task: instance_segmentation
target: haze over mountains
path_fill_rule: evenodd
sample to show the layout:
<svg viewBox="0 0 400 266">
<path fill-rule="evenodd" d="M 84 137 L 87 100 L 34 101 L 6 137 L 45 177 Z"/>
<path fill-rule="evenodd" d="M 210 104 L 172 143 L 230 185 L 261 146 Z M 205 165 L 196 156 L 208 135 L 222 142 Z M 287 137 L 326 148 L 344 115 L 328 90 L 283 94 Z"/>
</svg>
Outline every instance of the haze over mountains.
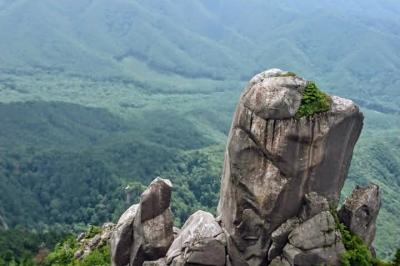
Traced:
<svg viewBox="0 0 400 266">
<path fill-rule="evenodd" d="M 372 181 L 380 185 L 383 192 L 383 205 L 378 224 L 377 248 L 380 254 L 387 257 L 400 243 L 400 201 L 397 196 L 400 185 L 400 3 L 394 0 L 333 1 L 197 0 L 96 0 L 62 0 L 56 1 L 0 0 L 0 101 L 0 148 L 2 160 L 0 164 L 1 193 L 0 212 L 8 225 L 36 226 L 46 224 L 100 223 L 118 216 L 124 205 L 123 187 L 130 182 L 146 183 L 158 174 L 175 176 L 177 199 L 174 206 L 182 222 L 193 209 L 215 207 L 223 147 L 235 104 L 246 81 L 257 72 L 273 67 L 289 70 L 316 81 L 322 89 L 330 93 L 353 99 L 360 105 L 366 117 L 364 132 L 357 146 L 346 191 L 357 183 Z M 82 197 L 77 203 L 71 200 Z"/>
</svg>

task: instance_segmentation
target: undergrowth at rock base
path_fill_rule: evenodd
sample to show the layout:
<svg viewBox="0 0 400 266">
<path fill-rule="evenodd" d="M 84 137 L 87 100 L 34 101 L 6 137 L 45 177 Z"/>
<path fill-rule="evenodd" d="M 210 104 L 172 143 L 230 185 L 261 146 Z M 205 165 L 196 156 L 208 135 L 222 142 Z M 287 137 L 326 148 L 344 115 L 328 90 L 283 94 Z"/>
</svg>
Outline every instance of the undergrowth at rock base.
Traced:
<svg viewBox="0 0 400 266">
<path fill-rule="evenodd" d="M 75 258 L 75 252 L 80 248 L 80 244 L 74 236 L 70 236 L 63 242 L 58 244 L 55 248 L 46 258 L 43 264 L 45 266 L 94 266 L 92 265 L 101 266 L 109 266 L 111 261 L 110 254 L 110 248 L 107 244 L 90 252 L 87 256 L 80 260 Z M 101 231 L 99 227 L 90 226 L 86 234 L 85 238 L 89 238 L 95 235 Z"/>
<path fill-rule="evenodd" d="M 380 260 L 374 257 L 369 249 L 365 244 L 361 238 L 354 234 L 342 223 L 341 223 L 335 210 L 331 209 L 331 213 L 334 217 L 336 225 L 337 230 L 341 233 L 343 243 L 345 247 L 346 251 L 342 254 L 341 261 L 341 266 L 396 266 L 395 264 L 383 261 Z"/>
<path fill-rule="evenodd" d="M 330 110 L 331 103 L 332 101 L 328 94 L 321 91 L 313 81 L 308 81 L 304 91 L 300 106 L 296 114 L 296 118 L 307 117 L 311 116 L 315 114 L 325 112 Z"/>
</svg>

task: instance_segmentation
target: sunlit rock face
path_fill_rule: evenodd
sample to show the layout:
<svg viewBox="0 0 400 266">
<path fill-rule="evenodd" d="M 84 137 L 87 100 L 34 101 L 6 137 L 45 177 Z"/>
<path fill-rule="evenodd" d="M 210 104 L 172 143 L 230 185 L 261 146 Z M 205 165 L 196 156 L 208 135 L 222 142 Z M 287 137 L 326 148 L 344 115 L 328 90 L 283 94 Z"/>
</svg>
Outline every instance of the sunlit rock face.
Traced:
<svg viewBox="0 0 400 266">
<path fill-rule="evenodd" d="M 360 134 L 363 124 L 363 115 L 352 101 L 333 96 L 330 110 L 310 117 L 294 118 L 300 106 L 302 97 L 307 81 L 282 70 L 272 69 L 256 75 L 251 81 L 241 97 L 236 110 L 229 135 L 225 158 L 218 211 L 222 224 L 228 235 L 228 253 L 233 265 L 263 265 L 268 262 L 267 254 L 271 243 L 271 233 L 289 219 L 298 215 L 306 194 L 314 192 L 327 199 L 330 205 L 337 206 L 339 198 L 350 164 L 354 146 Z"/>
</svg>

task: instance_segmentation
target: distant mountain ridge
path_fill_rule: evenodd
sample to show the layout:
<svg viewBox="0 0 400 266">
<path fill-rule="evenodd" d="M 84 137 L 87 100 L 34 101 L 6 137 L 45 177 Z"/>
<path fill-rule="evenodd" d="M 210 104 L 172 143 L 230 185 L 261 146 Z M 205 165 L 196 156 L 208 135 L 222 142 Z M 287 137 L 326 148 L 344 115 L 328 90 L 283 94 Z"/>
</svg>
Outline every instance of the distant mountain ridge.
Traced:
<svg viewBox="0 0 400 266">
<path fill-rule="evenodd" d="M 174 204 L 182 211 L 176 215 L 181 223 L 194 208 L 214 208 L 224 144 L 237 100 L 246 81 L 261 69 L 273 67 L 289 69 L 306 78 L 314 78 L 317 84 L 327 92 L 356 100 L 365 115 L 365 129 L 355 150 L 355 155 L 343 194 L 349 194 L 350 187 L 372 181 L 381 187 L 383 204 L 378 221 L 377 251 L 384 257 L 393 254 L 392 248 L 400 245 L 399 199 L 400 179 L 400 72 L 400 2 L 393 0 L 337 1 L 253 0 L 114 0 L 57 0 L 0 0 L 0 103 L 0 173 L 2 197 L 0 212 L 11 227 L 17 224 L 47 227 L 45 223 L 98 223 L 119 215 L 124 201 L 123 187 L 133 181 L 136 195 L 151 178 L 162 173 L 167 177 L 180 176 L 174 182 L 177 192 Z M 71 200 L 70 195 L 85 195 L 83 202 Z M 72 212 L 57 212 L 61 205 Z M 68 191 L 80 187 L 75 194 Z M 112 198 L 118 200 L 103 204 Z"/>
<path fill-rule="evenodd" d="M 74 0 L 70 1 L 3 1 L 0 13 L 0 36 L 3 41 L 0 45 L 0 67 L 4 69 L 17 68 L 40 68 L 59 69 L 65 72 L 99 77 L 110 76 L 124 76 L 130 78 L 139 78 L 142 71 L 151 72 L 164 78 L 171 74 L 191 78 L 224 79 L 246 80 L 259 69 L 274 66 L 287 67 L 306 76 L 321 77 L 321 82 L 333 92 L 349 97 L 356 96 L 362 99 L 389 103 L 394 108 L 400 109 L 399 103 L 390 95 L 398 99 L 400 82 L 396 77 L 400 63 L 400 55 L 398 55 L 400 22 L 397 15 L 400 11 L 400 4 L 389 0 L 343 1 L 327 3 L 311 0 L 299 4 L 292 0 L 278 1 L 250 1 L 237 0 L 203 1 L 117 0 L 111 4 L 107 1 Z M 354 88 L 350 93 L 348 87 Z M 376 87 L 381 88 L 378 94 Z"/>
</svg>

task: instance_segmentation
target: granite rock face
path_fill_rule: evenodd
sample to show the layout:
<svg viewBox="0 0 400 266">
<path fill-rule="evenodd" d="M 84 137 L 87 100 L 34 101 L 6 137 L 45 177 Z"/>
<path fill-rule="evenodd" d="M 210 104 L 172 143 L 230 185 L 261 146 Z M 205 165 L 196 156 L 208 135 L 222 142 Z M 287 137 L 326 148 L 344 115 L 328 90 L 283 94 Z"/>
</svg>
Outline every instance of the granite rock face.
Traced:
<svg viewBox="0 0 400 266">
<path fill-rule="evenodd" d="M 381 203 L 379 189 L 378 185 L 372 184 L 371 185 L 364 187 L 357 186 L 349 197 L 347 197 L 344 204 L 339 212 L 339 218 L 343 224 L 347 226 L 351 232 L 358 235 L 370 248 L 375 237 L 376 229 L 376 220 L 380 209 Z"/>
<path fill-rule="evenodd" d="M 133 241 L 130 253 L 130 265 L 135 266 L 140 266 L 146 261 L 150 261 L 157 260 L 164 257 L 174 238 L 173 233 L 173 216 L 169 206 L 170 206 L 172 183 L 168 180 L 157 177 L 142 194 L 136 216 L 133 223 Z"/>
<path fill-rule="evenodd" d="M 171 193 L 172 185 L 169 180 L 157 177 L 142 194 L 139 204 L 133 205 L 121 216 L 112 234 L 110 242 L 111 250 L 111 262 L 113 266 L 140 265 L 164 265 L 165 263 L 163 259 L 174 239 L 173 224 L 173 217 L 170 208 Z"/>
<path fill-rule="evenodd" d="M 198 211 L 190 216 L 184 225 L 168 251 L 167 256 L 167 263 L 174 265 L 210 265 L 221 266 L 225 265 L 226 255 L 226 243 L 224 231 L 216 221 L 212 214 L 202 211 Z"/>
<path fill-rule="evenodd" d="M 274 69 L 255 75 L 242 95 L 236 110 L 230 132 L 225 157 L 218 213 L 221 217 L 222 225 L 229 235 L 228 244 L 228 252 L 230 256 L 244 258 L 243 263 L 250 265 L 261 265 L 267 263 L 266 259 L 268 248 L 271 243 L 271 233 L 287 220 L 298 215 L 301 209 L 305 195 L 314 192 L 327 199 L 331 205 L 337 206 L 341 190 L 345 180 L 350 163 L 354 146 L 360 134 L 363 123 L 363 115 L 352 101 L 333 96 L 330 110 L 313 116 L 296 119 L 295 115 L 300 105 L 302 93 L 307 83 L 303 78 L 288 75 L 285 71 Z"/>
<path fill-rule="evenodd" d="M 331 110 L 308 117 L 298 118 L 296 114 L 301 104 L 307 81 L 290 73 L 275 68 L 256 75 L 249 83 L 239 102 L 230 131 L 225 156 L 217 218 L 208 212 L 198 211 L 191 215 L 181 229 L 174 228 L 170 205 L 172 184 L 166 179 L 156 178 L 141 196 L 140 203 L 131 207 L 123 214 L 114 230 L 111 241 L 113 266 L 134 266 L 138 265 L 171 266 L 201 265 L 220 266 L 277 266 L 340 265 L 340 259 L 345 250 L 341 234 L 337 227 L 335 219 L 339 198 L 351 160 L 354 146 L 360 134 L 363 123 L 363 115 L 352 101 L 331 95 Z M 339 218 L 352 232 L 360 236 L 370 246 L 375 236 L 375 221 L 380 208 L 379 187 L 372 185 L 365 188 L 357 187 L 339 212 Z"/>
<path fill-rule="evenodd" d="M 134 222 L 139 204 L 135 204 L 128 208 L 120 218 L 115 228 L 110 241 L 111 250 L 112 266 L 124 266 L 130 263 L 130 253 L 131 247 L 133 243 L 133 222 Z"/>
</svg>

